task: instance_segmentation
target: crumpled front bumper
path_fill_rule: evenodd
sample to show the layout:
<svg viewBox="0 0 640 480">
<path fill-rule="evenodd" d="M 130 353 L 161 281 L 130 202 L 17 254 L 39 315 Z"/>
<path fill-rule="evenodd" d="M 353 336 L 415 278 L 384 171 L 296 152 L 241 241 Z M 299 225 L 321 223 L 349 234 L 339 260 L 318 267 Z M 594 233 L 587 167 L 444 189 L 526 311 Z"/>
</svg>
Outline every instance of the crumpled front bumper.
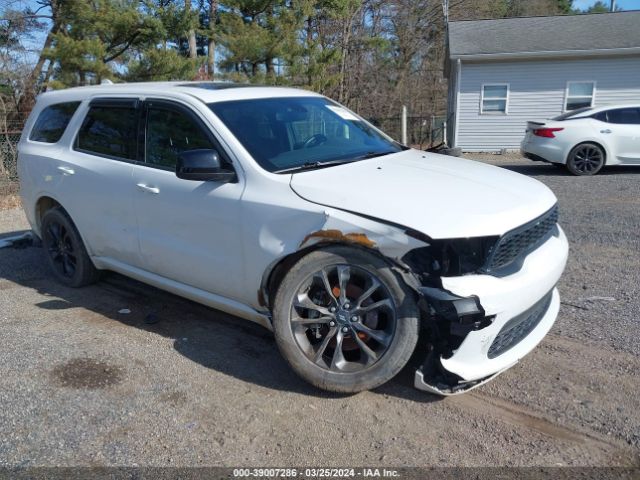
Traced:
<svg viewBox="0 0 640 480">
<path fill-rule="evenodd" d="M 415 388 L 444 395 L 464 392 L 486 382 L 515 364 L 538 345 L 551 328 L 556 320 L 560 304 L 559 293 L 555 287 L 565 267 L 568 256 L 568 242 L 562 230 L 558 225 L 558 231 L 524 259 L 522 266 L 518 271 L 502 276 L 496 276 L 481 274 L 456 277 L 445 277 L 441 279 L 444 292 L 452 298 L 458 298 L 458 313 L 461 320 L 475 314 L 476 318 L 481 314 L 485 321 L 476 323 L 476 329 L 471 329 L 453 352 L 436 359 L 439 368 L 450 374 L 449 378 L 457 378 L 455 384 L 439 384 L 428 377 L 428 372 L 419 369 L 415 375 Z M 517 321 L 536 309 L 538 304 L 537 317 L 530 324 L 528 329 L 521 327 L 525 334 L 505 350 L 495 355 L 496 346 L 490 353 L 491 346 L 506 325 L 508 329 L 514 324 L 510 320 Z M 427 289 L 424 297 L 425 303 L 432 305 L 433 301 Z M 478 306 L 478 312 L 473 312 L 472 303 Z"/>
</svg>

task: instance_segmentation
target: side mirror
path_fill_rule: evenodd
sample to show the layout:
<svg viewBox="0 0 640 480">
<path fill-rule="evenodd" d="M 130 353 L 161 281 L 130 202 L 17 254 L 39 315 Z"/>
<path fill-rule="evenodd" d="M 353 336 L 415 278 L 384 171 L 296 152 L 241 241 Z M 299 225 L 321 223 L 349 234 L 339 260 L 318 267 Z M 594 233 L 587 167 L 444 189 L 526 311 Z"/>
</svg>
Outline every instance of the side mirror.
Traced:
<svg viewBox="0 0 640 480">
<path fill-rule="evenodd" d="M 176 176 L 181 179 L 199 181 L 214 181 L 227 183 L 235 180 L 236 176 L 235 172 L 229 169 L 223 168 L 217 151 L 212 149 L 200 149 L 182 152 L 179 156 L 176 166 Z"/>
</svg>

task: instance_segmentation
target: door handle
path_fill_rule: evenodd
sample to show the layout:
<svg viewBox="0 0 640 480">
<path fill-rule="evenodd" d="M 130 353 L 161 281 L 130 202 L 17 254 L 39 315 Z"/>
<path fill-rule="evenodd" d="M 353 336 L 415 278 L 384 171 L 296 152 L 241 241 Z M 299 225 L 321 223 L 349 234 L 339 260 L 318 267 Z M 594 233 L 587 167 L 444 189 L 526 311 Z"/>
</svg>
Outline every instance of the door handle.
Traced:
<svg viewBox="0 0 640 480">
<path fill-rule="evenodd" d="M 159 194 L 160 192 L 159 188 L 150 186 L 142 183 L 138 183 L 140 184 L 137 184 L 138 189 L 143 192 L 155 194 Z"/>
<path fill-rule="evenodd" d="M 75 174 L 75 172 L 72 168 L 63 166 L 58 166 L 57 169 L 59 171 L 64 175 L 71 175 Z"/>
<path fill-rule="evenodd" d="M 601 132 L 599 133 L 608 134 L 609 134 L 613 132 L 609 129 L 604 129 L 599 131 Z"/>
</svg>

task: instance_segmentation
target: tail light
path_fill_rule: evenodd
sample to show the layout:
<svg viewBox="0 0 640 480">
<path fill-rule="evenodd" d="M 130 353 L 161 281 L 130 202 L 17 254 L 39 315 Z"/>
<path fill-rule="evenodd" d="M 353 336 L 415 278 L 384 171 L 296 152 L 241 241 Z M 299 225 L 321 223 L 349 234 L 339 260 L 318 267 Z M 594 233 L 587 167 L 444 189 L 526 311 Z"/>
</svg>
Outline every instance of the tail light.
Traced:
<svg viewBox="0 0 640 480">
<path fill-rule="evenodd" d="M 539 128 L 533 130 L 533 134 L 540 137 L 551 138 L 555 138 L 554 132 L 561 131 L 564 129 L 562 128 Z"/>
</svg>

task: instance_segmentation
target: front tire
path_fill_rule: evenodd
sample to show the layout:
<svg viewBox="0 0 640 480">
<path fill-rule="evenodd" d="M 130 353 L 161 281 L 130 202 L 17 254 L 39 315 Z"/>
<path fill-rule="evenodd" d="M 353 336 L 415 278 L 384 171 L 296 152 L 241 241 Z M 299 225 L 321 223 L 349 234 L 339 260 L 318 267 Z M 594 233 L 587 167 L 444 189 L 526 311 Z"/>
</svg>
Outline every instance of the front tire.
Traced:
<svg viewBox="0 0 640 480">
<path fill-rule="evenodd" d="M 65 211 L 58 207 L 49 210 L 44 214 L 41 223 L 42 242 L 49 265 L 57 280 L 63 284 L 72 287 L 80 287 L 96 282 L 99 277 L 99 272 L 95 267 L 87 253 L 82 240 L 75 226 Z"/>
<path fill-rule="evenodd" d="M 286 275 L 276 294 L 273 319 L 275 336 L 280 352 L 297 374 L 316 387 L 329 391 L 353 393 L 378 387 L 394 377 L 408 362 L 416 346 L 419 330 L 419 312 L 413 291 L 404 284 L 382 259 L 368 252 L 348 247 L 338 246 L 313 252 L 299 260 Z"/>
<path fill-rule="evenodd" d="M 597 174 L 601 170 L 605 163 L 605 154 L 601 147 L 593 143 L 582 143 L 572 149 L 568 156 L 566 166 L 569 172 L 577 176 L 589 176 Z"/>
</svg>

